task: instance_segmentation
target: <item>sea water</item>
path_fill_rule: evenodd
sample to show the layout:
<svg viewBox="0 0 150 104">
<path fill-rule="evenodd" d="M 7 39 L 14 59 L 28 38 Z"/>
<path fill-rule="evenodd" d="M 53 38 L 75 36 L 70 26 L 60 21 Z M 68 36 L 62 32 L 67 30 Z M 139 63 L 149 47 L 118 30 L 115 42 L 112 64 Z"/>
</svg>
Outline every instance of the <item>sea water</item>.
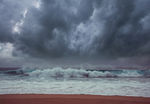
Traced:
<svg viewBox="0 0 150 104">
<path fill-rule="evenodd" d="M 130 70 L 126 69 L 114 70 L 94 70 L 84 69 L 66 68 L 66 69 L 59 67 L 55 67 L 53 68 L 40 69 L 36 68 L 23 68 L 15 70 L 10 70 L 0 71 L 0 94 L 82 94 L 103 95 L 112 95 L 131 96 L 137 96 L 150 97 L 150 70 Z"/>
</svg>

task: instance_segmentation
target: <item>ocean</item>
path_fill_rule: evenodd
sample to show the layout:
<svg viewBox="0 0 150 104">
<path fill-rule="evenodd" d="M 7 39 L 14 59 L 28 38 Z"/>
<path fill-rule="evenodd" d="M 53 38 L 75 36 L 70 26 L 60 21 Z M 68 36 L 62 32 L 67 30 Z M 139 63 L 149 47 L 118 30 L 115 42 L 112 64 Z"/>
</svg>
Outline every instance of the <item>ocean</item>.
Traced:
<svg viewBox="0 0 150 104">
<path fill-rule="evenodd" d="M 22 68 L 10 70 L 9 69 L 1 70 L 0 73 L 0 94 L 82 94 L 103 95 L 110 95 L 131 96 L 135 96 L 150 97 L 150 70 L 144 69 L 146 70 L 134 69 L 135 70 L 127 69 L 105 70 L 89 69 L 79 68 L 81 69 L 71 68 L 54 67 L 52 68 Z"/>
</svg>

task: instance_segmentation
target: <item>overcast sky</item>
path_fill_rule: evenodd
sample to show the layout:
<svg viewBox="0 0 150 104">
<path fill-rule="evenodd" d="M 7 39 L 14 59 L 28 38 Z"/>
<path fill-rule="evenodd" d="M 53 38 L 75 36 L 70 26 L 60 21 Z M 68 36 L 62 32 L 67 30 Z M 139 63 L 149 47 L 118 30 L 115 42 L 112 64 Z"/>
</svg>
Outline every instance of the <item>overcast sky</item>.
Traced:
<svg viewBox="0 0 150 104">
<path fill-rule="evenodd" d="M 145 57 L 149 57 L 150 53 L 150 0 L 0 0 L 0 65 L 3 65 L 5 63 L 11 63 L 10 60 L 14 60 L 31 59 L 35 58 L 38 59 L 57 59 L 57 60 L 68 57 L 72 57 L 76 59 L 84 58 L 85 57 L 90 59 L 106 57 L 108 58 Z"/>
</svg>

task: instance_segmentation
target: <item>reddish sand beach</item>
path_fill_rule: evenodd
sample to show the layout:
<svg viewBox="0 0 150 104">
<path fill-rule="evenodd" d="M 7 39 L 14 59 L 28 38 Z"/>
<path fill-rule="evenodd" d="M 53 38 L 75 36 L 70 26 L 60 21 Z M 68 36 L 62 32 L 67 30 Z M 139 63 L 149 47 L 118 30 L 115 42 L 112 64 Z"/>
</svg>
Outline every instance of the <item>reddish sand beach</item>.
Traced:
<svg viewBox="0 0 150 104">
<path fill-rule="evenodd" d="M 0 104 L 150 104 L 150 98 L 136 97 L 131 97 L 115 96 L 108 96 L 92 95 L 53 95 L 31 94 L 10 94 L 6 95 L 0 95 Z"/>
</svg>

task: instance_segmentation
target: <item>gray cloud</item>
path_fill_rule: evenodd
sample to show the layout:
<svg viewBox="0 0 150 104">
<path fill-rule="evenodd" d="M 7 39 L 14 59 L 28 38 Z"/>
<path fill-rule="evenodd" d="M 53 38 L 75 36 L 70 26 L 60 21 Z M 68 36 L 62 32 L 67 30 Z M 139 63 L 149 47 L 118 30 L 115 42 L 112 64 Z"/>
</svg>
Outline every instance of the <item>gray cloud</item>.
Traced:
<svg viewBox="0 0 150 104">
<path fill-rule="evenodd" d="M 150 11 L 149 2 L 148 0 L 131 0 L 133 1 L 128 0 L 124 1 L 120 1 L 118 0 L 115 4 L 116 7 L 115 10 L 112 9 L 111 13 L 114 13 L 111 15 L 103 18 L 106 22 L 105 26 L 106 26 L 105 31 L 103 35 L 104 38 L 102 38 L 103 42 L 103 46 L 100 48 L 100 52 L 102 50 L 104 53 L 112 55 L 121 56 L 131 56 L 143 54 L 146 54 L 142 52 L 139 49 L 148 44 L 150 40 L 150 36 L 148 35 L 150 32 L 150 31 L 146 31 L 143 26 L 145 23 L 142 22 L 144 18 L 145 18 L 149 15 Z M 150 21 L 148 20 L 143 21 L 149 23 L 150 23 Z"/>
<path fill-rule="evenodd" d="M 0 0 L 0 42 L 14 42 L 14 38 L 16 37 L 15 35 L 17 34 L 13 33 L 13 28 L 18 21 L 20 21 L 20 20 L 23 16 L 23 12 L 25 8 L 28 8 L 30 4 L 29 1 L 30 0 L 15 1 L 17 0 Z"/>
<path fill-rule="evenodd" d="M 14 45 L 16 50 L 14 52 L 15 54 L 22 52 L 22 54 L 27 54 L 34 57 L 42 57 L 46 58 L 53 57 L 76 56 L 81 56 L 85 57 L 92 56 L 102 56 L 121 57 L 145 55 L 149 55 L 150 53 L 150 16 L 150 1 L 148 0 L 85 0 L 41 0 L 40 8 L 31 7 L 30 4 L 22 5 L 21 6 L 14 0 L 12 2 L 8 0 L 8 2 L 1 1 L 0 6 L 0 14 L 4 14 L 0 18 L 0 42 L 12 42 Z M 12 32 L 12 27 L 15 24 L 10 24 L 12 20 L 16 22 L 21 20 L 20 13 L 27 7 L 25 6 L 29 6 L 28 11 L 26 16 L 23 20 L 23 24 L 20 28 L 20 33 L 14 35 Z"/>
<path fill-rule="evenodd" d="M 25 23 L 22 30 L 23 30 L 19 38 L 19 43 L 17 43 L 17 48 L 22 50 L 23 52 L 31 54 L 37 56 L 42 56 L 44 55 L 54 57 L 62 56 L 68 54 L 72 54 L 71 50 L 68 49 L 69 36 L 72 35 L 71 31 L 79 24 L 82 22 L 86 22 L 92 14 L 94 8 L 93 8 L 91 3 L 86 1 L 81 0 L 77 1 L 73 0 L 69 1 L 64 0 L 60 2 L 61 1 L 53 0 L 45 0 L 41 3 L 41 7 L 40 10 L 36 9 L 37 8 L 32 8 L 27 15 L 27 17 L 25 21 Z"/>
<path fill-rule="evenodd" d="M 13 24 L 12 22 L 17 20 L 16 19 L 14 14 L 13 14 L 15 11 L 15 9 L 13 9 L 11 12 L 11 8 L 15 8 L 12 6 L 14 5 L 12 5 L 6 1 L 2 0 L 0 2 L 0 15 L 1 13 L 0 20 L 0 41 L 3 42 L 12 42 L 13 40 L 12 36 L 11 35 L 11 28 Z M 15 20 L 13 20 L 14 18 Z"/>
</svg>

